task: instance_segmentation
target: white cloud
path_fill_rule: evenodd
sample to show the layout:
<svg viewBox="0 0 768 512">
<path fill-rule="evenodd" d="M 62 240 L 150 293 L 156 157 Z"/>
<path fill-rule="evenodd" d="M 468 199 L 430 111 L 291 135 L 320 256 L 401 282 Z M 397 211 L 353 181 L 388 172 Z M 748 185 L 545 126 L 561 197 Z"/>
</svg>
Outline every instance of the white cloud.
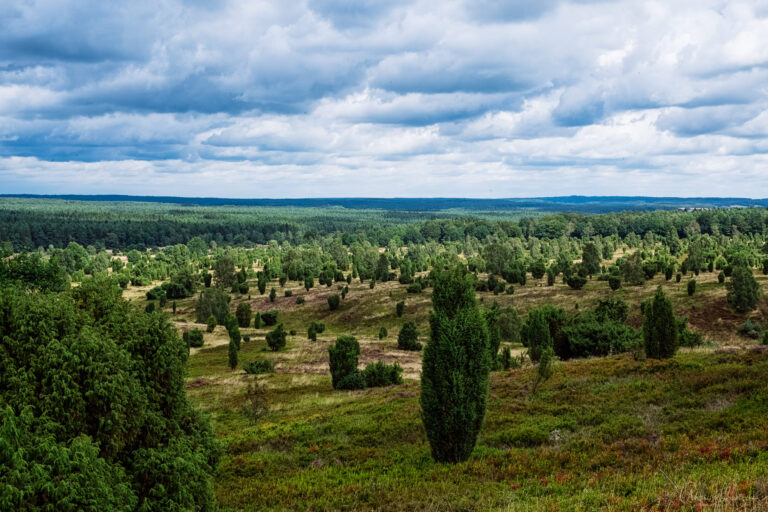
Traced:
<svg viewBox="0 0 768 512">
<path fill-rule="evenodd" d="M 570 194 L 731 195 L 768 196 L 768 181 L 764 181 L 768 136 L 768 11 L 755 1 L 557 0 L 538 3 L 458 0 L 336 3 L 325 1 L 132 2 L 119 7 L 101 2 L 55 2 L 41 0 L 13 5 L 0 20 L 0 177 L 7 192 L 110 192 L 240 196 L 500 196 Z"/>
</svg>

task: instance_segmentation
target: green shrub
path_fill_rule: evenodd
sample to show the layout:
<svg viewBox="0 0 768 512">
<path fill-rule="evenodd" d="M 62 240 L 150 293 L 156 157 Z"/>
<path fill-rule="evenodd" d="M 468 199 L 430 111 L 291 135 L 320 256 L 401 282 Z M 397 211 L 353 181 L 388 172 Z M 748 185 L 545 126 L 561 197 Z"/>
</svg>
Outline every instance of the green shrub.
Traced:
<svg viewBox="0 0 768 512">
<path fill-rule="evenodd" d="M 398 318 L 402 316 L 404 312 L 405 302 L 404 301 L 400 301 L 396 303 L 396 315 Z"/>
<path fill-rule="evenodd" d="M 430 316 L 430 339 L 425 348 L 422 367 L 420 403 L 422 411 L 421 415 L 430 445 L 433 458 L 439 462 L 458 462 L 467 460 L 472 453 L 485 416 L 489 385 L 489 373 L 491 369 L 490 346 L 485 319 L 476 304 L 473 282 L 474 278 L 463 266 L 457 265 L 449 270 L 433 270 L 430 277 L 433 282 L 432 309 Z"/>
<path fill-rule="evenodd" d="M 340 379 L 335 389 L 342 390 L 358 390 L 365 389 L 366 385 L 366 380 L 363 372 L 356 370 Z"/>
<path fill-rule="evenodd" d="M 247 294 L 249 290 L 249 285 L 245 282 L 241 282 L 243 283 L 239 283 L 238 288 L 239 293 L 245 295 L 243 294 Z"/>
<path fill-rule="evenodd" d="M 267 333 L 266 337 L 266 341 L 270 349 L 275 352 L 280 350 L 285 347 L 286 343 L 286 333 L 282 323 L 281 323 L 271 332 Z"/>
<path fill-rule="evenodd" d="M 261 314 L 261 319 L 265 326 L 273 326 L 277 324 L 278 310 L 270 310 Z"/>
<path fill-rule="evenodd" d="M 671 303 L 659 286 L 654 297 L 643 304 L 643 337 L 645 353 L 649 358 L 662 359 L 673 357 L 677 350 L 678 342 L 678 334 L 677 323 L 673 311 Z"/>
<path fill-rule="evenodd" d="M 285 290 L 284 292 L 284 296 L 287 297 L 292 297 L 293 293 L 293 291 L 291 290 Z"/>
<path fill-rule="evenodd" d="M 403 324 L 398 335 L 398 349 L 403 350 L 418 351 L 422 349 L 422 344 L 418 340 L 418 330 L 414 321 L 408 321 Z"/>
<path fill-rule="evenodd" d="M 727 302 L 733 309 L 740 313 L 746 313 L 755 309 L 762 295 L 762 290 L 752 274 L 752 270 L 742 265 L 734 267 L 730 281 L 727 284 Z"/>
<path fill-rule="evenodd" d="M 238 323 L 239 327 L 244 328 L 249 327 L 251 319 L 252 314 L 250 305 L 244 301 L 237 306 L 235 315 Z"/>
<path fill-rule="evenodd" d="M 696 288 L 696 280 L 692 279 L 688 281 L 687 286 L 687 292 L 689 296 L 693 296 L 695 292 Z"/>
<path fill-rule="evenodd" d="M 407 288 L 407 293 L 416 294 L 421 293 L 422 289 L 421 284 L 417 282 L 410 284 Z"/>
<path fill-rule="evenodd" d="M 341 389 L 338 387 L 341 380 L 354 372 L 357 372 L 358 357 L 360 353 L 360 349 L 359 344 L 355 338 L 351 336 L 345 335 L 337 338 L 335 344 L 328 347 L 329 355 L 329 362 L 332 379 L 332 384 L 335 389 Z M 363 386 L 365 381 L 363 377 Z"/>
<path fill-rule="evenodd" d="M 564 328 L 563 332 L 567 337 L 569 345 L 569 357 L 605 356 L 629 351 L 633 345 L 640 339 L 640 331 L 622 323 L 611 320 L 603 321 L 593 319 L 577 322 Z"/>
<path fill-rule="evenodd" d="M 334 294 L 334 295 L 329 296 L 327 300 L 329 308 L 330 311 L 334 311 L 338 309 L 340 304 L 340 299 L 339 295 Z"/>
<path fill-rule="evenodd" d="M 296 304 L 299 305 L 304 304 L 305 302 L 305 298 L 302 296 L 298 296 L 296 299 Z"/>
<path fill-rule="evenodd" d="M 194 328 L 184 333 L 185 340 L 189 347 L 198 348 L 203 346 L 204 340 L 204 336 L 202 331 L 196 328 Z"/>
<path fill-rule="evenodd" d="M 386 328 L 385 327 L 381 327 L 378 334 L 379 339 L 383 339 L 387 337 L 388 336 L 388 332 Z"/>
<path fill-rule="evenodd" d="M 578 275 L 574 275 L 567 279 L 567 285 L 571 288 L 575 290 L 581 290 L 586 283 L 587 283 L 587 279 Z"/>
<path fill-rule="evenodd" d="M 739 330 L 739 333 L 745 336 L 755 339 L 759 339 L 763 333 L 763 328 L 761 324 L 757 322 L 752 321 L 751 319 L 747 319 Z"/>
<path fill-rule="evenodd" d="M 229 297 L 225 290 L 217 286 L 210 288 L 205 288 L 201 292 L 196 305 L 196 317 L 198 323 L 204 323 L 212 315 L 215 317 L 218 325 L 223 325 L 230 315 L 229 304 Z"/>
<path fill-rule="evenodd" d="M 398 385 L 402 383 L 402 367 L 396 362 L 391 365 L 388 365 L 380 361 L 367 365 L 362 373 L 367 387 L 384 387 L 392 385 Z"/>
<path fill-rule="evenodd" d="M 271 359 L 263 359 L 248 363 L 243 367 L 244 371 L 248 374 L 259 374 L 274 373 L 274 365 Z"/>
<path fill-rule="evenodd" d="M 611 290 L 615 291 L 621 288 L 621 277 L 618 275 L 610 275 L 608 278 L 608 283 Z"/>
<path fill-rule="evenodd" d="M 262 318 L 261 320 L 261 315 L 257 312 L 254 316 L 254 328 L 259 329 L 261 328 Z"/>
<path fill-rule="evenodd" d="M 210 333 L 213 332 L 217 324 L 217 321 L 215 316 L 211 315 L 208 317 L 206 330 Z"/>
</svg>

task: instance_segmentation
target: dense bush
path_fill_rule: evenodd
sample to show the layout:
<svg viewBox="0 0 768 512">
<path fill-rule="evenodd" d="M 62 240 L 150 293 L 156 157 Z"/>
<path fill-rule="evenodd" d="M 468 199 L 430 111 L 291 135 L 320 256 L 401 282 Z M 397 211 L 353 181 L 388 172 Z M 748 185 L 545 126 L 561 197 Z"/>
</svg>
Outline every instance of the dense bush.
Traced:
<svg viewBox="0 0 768 512">
<path fill-rule="evenodd" d="M 398 335 L 398 349 L 403 350 L 418 351 L 422 349 L 422 345 L 418 340 L 419 333 L 415 322 L 407 321 L 402 326 Z"/>
<path fill-rule="evenodd" d="M 246 328 L 250 326 L 252 313 L 250 305 L 246 302 L 242 302 L 237 306 L 235 315 L 237 320 L 238 325 L 242 328 Z"/>
<path fill-rule="evenodd" d="M 147 510 L 212 510 L 216 507 L 210 479 L 218 457 L 214 437 L 207 420 L 190 405 L 185 395 L 184 382 L 187 347 L 167 317 L 161 313 L 143 314 L 120 298 L 120 288 L 108 279 L 86 280 L 81 286 L 62 293 L 30 293 L 11 288 L 0 289 L 0 501 L 0 508 L 20 511 L 43 510 L 122 511 Z"/>
<path fill-rule="evenodd" d="M 403 316 L 405 305 L 405 301 L 400 301 L 396 303 L 396 315 L 398 318 Z"/>
<path fill-rule="evenodd" d="M 640 331 L 622 323 L 611 320 L 602 321 L 592 318 L 586 320 L 575 322 L 563 329 L 569 344 L 569 357 L 604 356 L 629 351 L 634 344 L 642 337 Z"/>
<path fill-rule="evenodd" d="M 278 351 L 285 347 L 286 343 L 286 332 L 282 323 L 281 323 L 272 331 L 266 334 L 266 340 L 267 344 L 272 351 Z"/>
<path fill-rule="evenodd" d="M 378 361 L 367 365 L 362 373 L 364 377 L 366 387 L 384 387 L 392 385 L 398 385 L 402 383 L 402 367 L 396 362 L 391 365 Z"/>
<path fill-rule="evenodd" d="M 383 339 L 387 337 L 388 336 L 388 332 L 386 328 L 385 327 L 381 327 L 378 334 L 379 339 Z"/>
<path fill-rule="evenodd" d="M 278 316 L 278 310 L 270 310 L 261 314 L 261 319 L 266 326 L 272 326 L 276 325 Z"/>
<path fill-rule="evenodd" d="M 196 328 L 190 330 L 183 333 L 183 339 L 189 347 L 198 348 L 203 346 L 204 341 L 204 337 L 203 332 Z"/>
<path fill-rule="evenodd" d="M 328 346 L 329 356 L 329 362 L 332 379 L 332 384 L 335 389 L 342 389 L 338 387 L 341 380 L 354 372 L 357 372 L 358 357 L 360 353 L 360 349 L 359 344 L 354 337 L 345 335 L 338 337 L 334 345 Z M 365 381 L 363 377 L 363 388 Z"/>
<path fill-rule="evenodd" d="M 335 389 L 342 390 L 358 390 L 365 389 L 366 385 L 366 380 L 364 374 L 360 370 L 356 370 L 345 376 L 339 380 Z"/>
<path fill-rule="evenodd" d="M 752 270 L 742 265 L 734 267 L 730 281 L 727 284 L 727 302 L 733 309 L 740 313 L 745 313 L 755 309 L 762 295 L 762 290 L 752 274 Z"/>
<path fill-rule="evenodd" d="M 577 275 L 575 275 L 568 278 L 566 282 L 569 287 L 575 290 L 581 290 L 586 283 L 587 283 L 587 279 Z"/>
<path fill-rule="evenodd" d="M 243 367 L 244 371 L 248 374 L 257 374 L 274 373 L 274 365 L 271 359 L 262 359 L 260 360 L 254 361 L 247 364 Z"/>
<path fill-rule="evenodd" d="M 653 298 L 643 303 L 643 336 L 645 352 L 648 357 L 656 359 L 661 359 L 673 357 L 678 348 L 678 329 L 671 303 L 659 286 Z"/>
<path fill-rule="evenodd" d="M 687 292 L 689 296 L 693 296 L 696 290 L 696 280 L 692 279 L 688 281 L 687 286 Z"/>
</svg>

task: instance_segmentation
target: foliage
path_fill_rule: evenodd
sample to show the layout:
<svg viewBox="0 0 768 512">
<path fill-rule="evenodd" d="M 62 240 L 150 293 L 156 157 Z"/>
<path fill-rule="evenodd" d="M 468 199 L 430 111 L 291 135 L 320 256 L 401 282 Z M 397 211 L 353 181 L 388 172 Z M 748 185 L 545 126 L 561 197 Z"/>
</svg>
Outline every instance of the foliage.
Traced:
<svg viewBox="0 0 768 512">
<path fill-rule="evenodd" d="M 397 347 L 402 350 L 418 351 L 422 349 L 422 345 L 418 340 L 419 333 L 415 322 L 411 321 L 407 321 L 402 326 L 398 334 Z"/>
<path fill-rule="evenodd" d="M 577 275 L 575 275 L 568 278 L 566 282 L 569 287 L 575 290 L 581 290 L 586 283 L 587 283 L 587 279 Z"/>
<path fill-rule="evenodd" d="M 459 462 L 468 459 L 474 447 L 484 419 L 489 387 L 489 374 L 491 367 L 488 332 L 485 321 L 475 302 L 473 278 L 464 267 L 458 265 L 448 270 L 432 270 L 433 289 L 432 300 L 433 309 L 430 315 L 430 340 L 425 349 L 423 357 L 420 400 L 423 421 L 434 459 L 439 462 Z"/>
<path fill-rule="evenodd" d="M 693 296 L 696 290 L 696 280 L 692 279 L 688 281 L 687 286 L 687 292 L 689 296 Z"/>
<path fill-rule="evenodd" d="M 378 338 L 381 339 L 383 339 L 387 337 L 388 336 L 388 332 L 386 328 L 386 327 L 381 326 L 378 333 Z"/>
<path fill-rule="evenodd" d="M 360 353 L 360 348 L 357 339 L 351 336 L 345 335 L 337 338 L 335 344 L 328 346 L 330 370 L 334 389 L 339 389 L 339 383 L 346 377 L 354 372 L 357 372 L 358 357 Z"/>
<path fill-rule="evenodd" d="M 260 317 L 263 322 L 265 326 L 273 326 L 277 324 L 278 314 L 278 310 L 270 310 L 261 314 Z"/>
<path fill-rule="evenodd" d="M 402 384 L 402 367 L 396 362 L 391 365 L 387 365 L 381 361 L 377 361 L 366 366 L 362 373 L 364 377 L 366 387 L 383 387 Z"/>
<path fill-rule="evenodd" d="M 189 347 L 198 348 L 203 346 L 204 341 L 204 337 L 203 332 L 196 328 L 190 330 L 183 333 L 183 339 Z"/>
<path fill-rule="evenodd" d="M 745 313 L 755 309 L 762 295 L 762 290 L 753 275 L 751 269 L 744 266 L 736 266 L 733 270 L 731 278 L 727 285 L 727 302 L 733 309 L 740 313 Z"/>
<path fill-rule="evenodd" d="M 64 293 L 28 293 L 7 286 L 0 291 L 0 447 L 0 494 L 3 508 L 11 510 L 134 510 L 140 505 L 147 510 L 213 510 L 215 505 L 210 478 L 219 455 L 207 420 L 191 407 L 185 395 L 184 376 L 187 347 L 163 313 L 141 314 L 120 298 L 120 289 L 109 278 L 98 278 Z"/>
<path fill-rule="evenodd" d="M 196 319 L 198 323 L 205 323 L 210 316 L 214 316 L 219 325 L 224 325 L 229 317 L 229 296 L 222 288 L 218 287 L 204 288 L 200 293 L 195 309 Z"/>
<path fill-rule="evenodd" d="M 328 297 L 327 300 L 329 308 L 330 311 L 334 311 L 338 309 L 340 304 L 340 296 L 335 294 Z"/>
<path fill-rule="evenodd" d="M 261 359 L 259 360 L 253 361 L 243 366 L 244 371 L 248 374 L 259 374 L 274 373 L 274 365 L 271 359 Z"/>
<path fill-rule="evenodd" d="M 242 302 L 237 306 L 235 315 L 237 320 L 238 325 L 242 328 L 246 328 L 250 326 L 252 313 L 250 305 L 246 302 Z"/>
<path fill-rule="evenodd" d="M 554 362 L 556 357 L 553 348 L 549 346 L 543 349 L 538 363 L 536 376 L 532 390 L 532 395 L 535 395 L 540 384 L 550 379 L 554 373 Z"/>
<path fill-rule="evenodd" d="M 228 362 L 229 366 L 233 371 L 237 367 L 238 363 L 238 348 L 237 344 L 233 338 L 230 338 L 228 349 Z"/>
<path fill-rule="evenodd" d="M 396 303 L 396 315 L 398 318 L 402 317 L 402 316 L 404 312 L 405 303 L 404 301 L 400 301 Z"/>
<path fill-rule="evenodd" d="M 678 334 L 677 323 L 673 311 L 671 303 L 659 286 L 653 298 L 643 304 L 643 336 L 645 352 L 648 357 L 656 359 L 666 359 L 674 356 L 678 345 Z"/>
<path fill-rule="evenodd" d="M 266 340 L 267 344 L 271 350 L 276 352 L 284 348 L 286 344 L 286 332 L 284 327 L 281 322 L 274 330 L 269 332 L 266 336 Z"/>
</svg>

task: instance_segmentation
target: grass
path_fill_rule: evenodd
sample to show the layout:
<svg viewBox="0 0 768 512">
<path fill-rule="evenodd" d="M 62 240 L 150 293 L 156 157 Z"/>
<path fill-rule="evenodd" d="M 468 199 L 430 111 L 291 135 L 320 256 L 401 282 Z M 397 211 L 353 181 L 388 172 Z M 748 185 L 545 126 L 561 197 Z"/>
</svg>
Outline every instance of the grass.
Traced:
<svg viewBox="0 0 768 512">
<path fill-rule="evenodd" d="M 255 424 L 241 412 L 246 377 L 222 369 L 200 384 L 189 383 L 188 395 L 210 414 L 226 452 L 214 485 L 224 510 L 663 510 L 679 508 L 695 510 L 700 502 L 713 510 L 768 506 L 768 440 L 764 435 L 768 422 L 768 351 L 745 350 L 732 353 L 681 352 L 673 360 L 636 362 L 628 355 L 558 364 L 556 375 L 531 397 L 532 368 L 494 373 L 486 422 L 472 459 L 454 466 L 433 463 L 419 417 L 418 383 L 411 380 L 400 386 L 356 392 L 333 392 L 328 375 L 275 374 L 256 378 L 267 385 L 272 410 Z M 213 369 L 221 368 L 202 357 L 226 355 L 217 348 L 192 357 Z"/>
</svg>

